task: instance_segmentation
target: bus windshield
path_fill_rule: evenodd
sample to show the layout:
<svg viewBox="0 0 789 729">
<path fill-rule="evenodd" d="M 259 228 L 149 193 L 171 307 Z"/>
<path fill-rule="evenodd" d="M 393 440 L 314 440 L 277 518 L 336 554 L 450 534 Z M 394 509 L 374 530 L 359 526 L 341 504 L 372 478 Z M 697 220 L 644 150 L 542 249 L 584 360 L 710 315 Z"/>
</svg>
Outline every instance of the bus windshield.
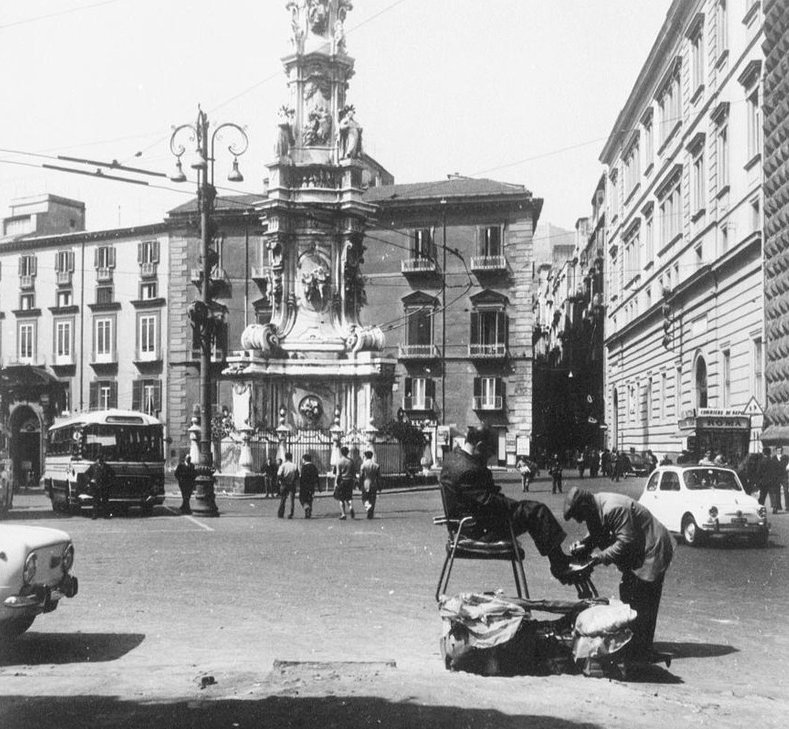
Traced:
<svg viewBox="0 0 789 729">
<path fill-rule="evenodd" d="M 101 451 L 106 461 L 140 462 L 163 461 L 162 425 L 131 425 L 90 423 L 84 425 L 82 431 L 82 457 L 94 461 Z"/>
</svg>

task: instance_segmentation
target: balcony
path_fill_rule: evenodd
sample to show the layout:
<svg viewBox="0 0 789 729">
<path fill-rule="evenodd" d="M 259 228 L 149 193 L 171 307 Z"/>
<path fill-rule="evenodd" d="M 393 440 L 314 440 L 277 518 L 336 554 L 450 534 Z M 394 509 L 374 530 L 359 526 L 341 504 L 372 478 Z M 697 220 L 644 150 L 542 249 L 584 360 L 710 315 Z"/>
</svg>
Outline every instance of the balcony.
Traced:
<svg viewBox="0 0 789 729">
<path fill-rule="evenodd" d="M 426 411 L 430 412 L 434 411 L 434 399 L 430 397 L 414 398 L 416 397 L 404 397 L 402 403 L 402 409 L 409 412 L 414 411 Z"/>
<path fill-rule="evenodd" d="M 62 286 L 67 286 L 71 285 L 72 281 L 72 271 L 56 271 L 56 281 L 57 285 Z"/>
<path fill-rule="evenodd" d="M 97 282 L 102 283 L 111 283 L 113 280 L 113 269 L 109 267 L 98 267 L 96 270 L 96 278 Z"/>
<path fill-rule="evenodd" d="M 484 255 L 480 256 L 471 256 L 471 270 L 479 272 L 498 272 L 506 270 L 506 258 L 502 255 Z"/>
<path fill-rule="evenodd" d="M 473 397 L 473 409 L 477 411 L 499 411 L 503 409 L 503 397 L 499 396 L 492 397 Z"/>
<path fill-rule="evenodd" d="M 211 352 L 211 362 L 217 363 L 220 362 L 225 362 L 226 354 L 225 350 L 213 348 Z M 199 361 L 201 356 L 201 351 L 199 347 L 197 348 L 193 348 L 191 354 L 193 360 Z"/>
<path fill-rule="evenodd" d="M 430 360 L 439 358 L 439 351 L 437 346 L 432 344 L 400 344 L 398 347 L 398 355 L 399 359 L 409 359 Z"/>
<path fill-rule="evenodd" d="M 35 277 L 31 275 L 20 275 L 19 279 L 20 281 L 20 289 L 25 290 L 34 289 Z"/>
<path fill-rule="evenodd" d="M 154 262 L 144 262 L 140 264 L 140 269 L 141 277 L 146 278 L 151 278 L 157 276 L 158 267 L 158 263 Z"/>
<path fill-rule="evenodd" d="M 436 274 L 438 270 L 436 261 L 429 258 L 420 257 L 401 260 L 401 273 L 408 275 L 411 274 Z"/>
<path fill-rule="evenodd" d="M 493 344 L 468 344 L 468 357 L 474 359 L 501 359 L 506 357 L 507 351 L 507 345 L 504 343 L 497 343 Z"/>
</svg>

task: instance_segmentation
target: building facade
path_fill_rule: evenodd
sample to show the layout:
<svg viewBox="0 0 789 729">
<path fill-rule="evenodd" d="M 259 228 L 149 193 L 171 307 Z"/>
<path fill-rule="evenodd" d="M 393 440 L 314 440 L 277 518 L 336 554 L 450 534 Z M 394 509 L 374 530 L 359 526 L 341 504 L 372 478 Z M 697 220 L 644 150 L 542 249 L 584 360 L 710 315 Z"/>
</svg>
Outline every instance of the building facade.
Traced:
<svg viewBox="0 0 789 729">
<path fill-rule="evenodd" d="M 169 278 L 169 238 L 165 224 L 97 232 L 84 232 L 84 204 L 74 201 L 47 195 L 13 203 L 10 216 L 3 220 L 3 236 L 0 240 L 0 337 L 2 421 L 8 456 L 18 483 L 37 479 L 43 458 L 43 435 L 55 416 L 67 411 L 115 407 L 131 408 L 157 415 L 165 414 L 168 357 L 167 290 Z"/>
<path fill-rule="evenodd" d="M 699 447 L 702 425 L 704 445 L 725 451 L 730 459 L 758 447 L 765 396 L 765 362 L 762 257 L 762 104 L 763 22 L 760 3 L 749 0 L 675 1 L 599 159 L 606 167 L 606 418 L 611 447 L 675 454 Z M 735 442 L 728 436 L 752 413 L 750 443 Z"/>
</svg>

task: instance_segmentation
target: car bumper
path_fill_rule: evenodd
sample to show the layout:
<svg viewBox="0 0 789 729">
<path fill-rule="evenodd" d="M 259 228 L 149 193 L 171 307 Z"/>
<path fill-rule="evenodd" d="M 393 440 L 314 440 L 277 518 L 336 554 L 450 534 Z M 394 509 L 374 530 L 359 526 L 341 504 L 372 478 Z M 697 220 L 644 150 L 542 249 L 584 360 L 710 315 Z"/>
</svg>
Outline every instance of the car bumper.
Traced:
<svg viewBox="0 0 789 729">
<path fill-rule="evenodd" d="M 748 535 L 760 534 L 769 532 L 769 528 L 766 522 L 762 523 L 734 524 L 715 521 L 706 523 L 699 525 L 702 530 L 707 534 Z"/>
<path fill-rule="evenodd" d="M 148 494 L 150 495 L 128 496 L 116 496 L 110 495 L 107 501 L 111 504 L 117 504 L 133 506 L 149 505 L 151 506 L 164 504 L 165 498 L 164 494 Z M 87 507 L 93 505 L 93 497 L 89 494 L 81 492 L 73 503 L 82 507 Z"/>
<path fill-rule="evenodd" d="M 9 596 L 3 601 L 3 606 L 13 611 L 31 611 L 35 613 L 49 612 L 55 609 L 59 600 L 65 597 L 70 598 L 75 596 L 78 591 L 78 579 L 71 575 L 66 575 L 60 583 L 53 587 L 45 585 L 35 585 L 30 594 Z"/>
</svg>

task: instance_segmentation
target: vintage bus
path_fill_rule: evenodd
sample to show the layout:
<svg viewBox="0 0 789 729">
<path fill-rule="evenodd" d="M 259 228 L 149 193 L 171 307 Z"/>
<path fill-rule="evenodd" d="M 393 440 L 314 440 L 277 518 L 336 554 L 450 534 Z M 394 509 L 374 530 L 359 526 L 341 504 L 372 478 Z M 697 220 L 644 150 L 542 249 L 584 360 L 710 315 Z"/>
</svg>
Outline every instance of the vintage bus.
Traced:
<svg viewBox="0 0 789 729">
<path fill-rule="evenodd" d="M 92 506 L 91 490 L 85 472 L 101 453 L 116 475 L 109 494 L 110 507 L 115 511 L 133 506 L 140 507 L 146 515 L 152 513 L 154 506 L 164 502 L 164 466 L 163 425 L 158 419 L 140 412 L 112 409 L 77 414 L 58 420 L 48 430 L 46 441 L 44 483 L 54 511 L 78 513 L 82 507 Z"/>
</svg>

